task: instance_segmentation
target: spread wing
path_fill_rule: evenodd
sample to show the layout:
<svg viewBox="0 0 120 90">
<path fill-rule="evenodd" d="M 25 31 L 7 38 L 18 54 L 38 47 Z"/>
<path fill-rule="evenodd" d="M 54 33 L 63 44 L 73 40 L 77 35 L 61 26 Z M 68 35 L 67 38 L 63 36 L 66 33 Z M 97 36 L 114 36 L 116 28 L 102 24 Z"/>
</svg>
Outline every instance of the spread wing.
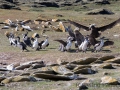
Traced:
<svg viewBox="0 0 120 90">
<path fill-rule="evenodd" d="M 89 27 L 86 26 L 73 21 L 69 20 L 68 20 L 70 23 L 79 28 L 82 28 L 88 31 L 89 31 Z"/>
<path fill-rule="evenodd" d="M 65 47 L 67 44 L 68 43 L 62 40 L 56 39 L 58 40 L 53 40 L 56 41 L 64 45 Z"/>
<path fill-rule="evenodd" d="M 115 21 L 107 25 L 100 27 L 97 28 L 98 31 L 104 31 L 108 29 L 113 28 L 116 24 L 120 22 L 120 18 Z"/>
<path fill-rule="evenodd" d="M 75 41 L 75 35 L 72 29 L 71 30 L 71 26 L 68 26 L 67 31 L 70 36 L 74 38 L 73 39 L 72 41 Z"/>
<path fill-rule="evenodd" d="M 81 44 L 84 40 L 84 36 L 77 30 L 75 32 L 75 38 L 77 42 L 78 45 L 82 45 Z"/>
</svg>

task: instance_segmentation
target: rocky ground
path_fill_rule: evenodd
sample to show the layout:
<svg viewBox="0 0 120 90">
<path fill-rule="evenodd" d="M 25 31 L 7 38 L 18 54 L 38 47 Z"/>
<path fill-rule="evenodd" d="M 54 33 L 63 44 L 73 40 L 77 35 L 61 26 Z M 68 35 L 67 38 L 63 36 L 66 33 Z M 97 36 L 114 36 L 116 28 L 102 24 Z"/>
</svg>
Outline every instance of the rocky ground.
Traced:
<svg viewBox="0 0 120 90">
<path fill-rule="evenodd" d="M 68 62 L 59 58 L 57 59 L 57 63 L 51 64 L 47 64 L 43 61 L 42 60 L 38 60 L 30 61 L 22 63 L 13 63 L 9 65 L 4 64 L 6 63 L 1 63 L 2 67 L 0 67 L 0 75 L 1 73 L 0 80 L 1 84 L 0 85 L 3 86 L 9 85 L 9 83 L 28 82 L 37 82 L 49 80 L 54 81 L 69 81 L 70 86 L 69 84 L 68 87 L 70 88 L 72 83 L 70 83 L 70 82 L 74 80 L 78 81 L 82 81 L 81 83 L 79 82 L 77 87 L 78 89 L 76 90 L 88 89 L 92 87 L 93 88 L 102 86 L 109 87 L 109 86 L 113 87 L 120 84 L 119 74 L 120 73 L 116 71 L 120 69 L 120 67 L 119 62 L 120 64 L 120 58 L 110 55 L 109 56 L 105 55 L 106 56 L 98 57 L 94 57 L 96 58 L 91 57 L 81 58 L 75 60 L 71 62 Z M 96 76 L 98 75 L 102 75 L 100 77 Z M 109 71 L 115 71 L 114 73 Z M 94 76 L 93 78 L 89 76 Z M 50 89 L 48 90 L 52 90 L 54 89 Z M 61 90 L 63 89 L 58 89 Z M 76 89 L 75 87 L 74 89 Z M 115 75 L 112 75 L 113 74 Z M 119 86 L 118 87 L 119 89 Z"/>
<path fill-rule="evenodd" d="M 101 34 L 110 40 L 114 41 L 114 45 L 109 46 L 103 48 L 103 51 L 97 53 L 93 53 L 89 50 L 85 53 L 80 52 L 76 53 L 76 49 L 72 46 L 72 52 L 62 52 L 58 51 L 59 44 L 52 40 L 56 39 L 60 39 L 65 40 L 68 34 L 65 30 L 60 28 L 59 21 L 62 21 L 64 25 L 62 27 L 70 25 L 64 20 L 71 19 L 86 25 L 93 22 L 97 24 L 97 26 L 105 25 L 119 18 L 119 8 L 113 8 L 114 4 L 112 4 L 111 8 L 110 15 L 106 14 L 101 14 L 100 11 L 107 11 L 103 9 L 93 10 L 83 9 L 83 6 L 82 7 L 83 10 L 88 10 L 87 12 L 77 11 L 78 7 L 71 10 L 68 7 L 63 10 L 58 8 L 57 9 L 49 8 L 43 9 L 43 7 L 41 11 L 36 11 L 30 8 L 26 7 L 21 7 L 20 6 L 21 10 L 8 10 L 0 9 L 1 13 L 0 14 L 0 29 L 1 27 L 0 34 L 0 45 L 1 43 L 0 50 L 0 89 L 3 90 L 39 90 L 37 89 L 44 90 L 80 90 L 84 89 L 93 90 L 119 90 L 120 86 L 119 87 L 120 81 L 119 74 L 120 64 L 120 45 L 120 41 L 119 24 L 115 26 L 115 27 L 108 31 L 102 32 Z M 39 51 L 35 51 L 35 50 L 28 47 L 29 52 L 22 52 L 18 47 L 11 46 L 6 36 L 4 35 L 6 31 L 14 32 L 21 37 L 26 31 L 19 27 L 19 30 L 15 32 L 15 28 L 2 29 L 4 25 L 9 24 L 5 20 L 9 19 L 16 22 L 16 19 L 21 20 L 28 21 L 32 21 L 32 24 L 28 23 L 25 25 L 30 25 L 34 31 L 28 34 L 30 37 L 35 32 L 39 33 L 41 37 L 39 40 L 40 41 L 46 38 L 41 35 L 41 33 L 48 35 L 49 37 L 50 46 L 45 49 Z M 47 21 L 50 21 L 52 25 L 56 27 L 51 29 L 48 25 Z M 83 30 L 79 31 L 84 35 L 91 33 Z M 72 24 L 72 29 L 76 28 Z M 90 5 L 86 7 L 91 8 Z M 35 28 L 39 26 L 39 29 Z M 98 18 L 100 19 L 98 23 Z M 99 40 L 99 38 L 96 39 Z M 66 12 L 67 9 L 67 14 Z"/>
<path fill-rule="evenodd" d="M 100 5 L 104 4 L 102 5 L 109 4 L 111 3 L 107 0 L 108 1 L 104 0 L 3 0 L 5 1 L 1 0 L 0 0 L 1 4 L 0 3 L 0 8 L 5 9 L 14 9 L 21 10 L 20 7 L 21 6 L 25 5 L 25 6 L 38 8 L 41 7 L 58 7 L 71 6 L 75 6 L 84 5 L 89 3 L 100 4 Z"/>
</svg>

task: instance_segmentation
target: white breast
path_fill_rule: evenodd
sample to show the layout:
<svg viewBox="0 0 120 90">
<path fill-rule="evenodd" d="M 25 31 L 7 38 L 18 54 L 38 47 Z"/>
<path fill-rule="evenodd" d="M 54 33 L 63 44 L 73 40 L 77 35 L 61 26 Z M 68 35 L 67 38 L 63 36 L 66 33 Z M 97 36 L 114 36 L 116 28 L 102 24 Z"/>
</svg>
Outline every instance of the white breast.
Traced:
<svg viewBox="0 0 120 90">
<path fill-rule="evenodd" d="M 42 45 L 43 50 L 49 42 L 48 43 L 48 39 L 46 39 Z"/>
<path fill-rule="evenodd" d="M 86 40 L 83 42 L 82 51 L 86 51 L 88 43 L 88 41 Z"/>
<path fill-rule="evenodd" d="M 82 50 L 82 47 L 84 42 L 83 41 L 79 47 L 79 50 Z"/>
<path fill-rule="evenodd" d="M 38 46 L 38 40 L 36 39 L 33 43 L 33 48 L 37 48 Z"/>
<path fill-rule="evenodd" d="M 69 41 L 66 47 L 66 50 L 69 50 L 70 49 L 72 45 L 71 41 Z"/>
<path fill-rule="evenodd" d="M 102 40 L 100 44 L 97 48 L 96 46 L 96 51 L 102 50 L 100 49 L 103 47 L 104 43 Z"/>
</svg>

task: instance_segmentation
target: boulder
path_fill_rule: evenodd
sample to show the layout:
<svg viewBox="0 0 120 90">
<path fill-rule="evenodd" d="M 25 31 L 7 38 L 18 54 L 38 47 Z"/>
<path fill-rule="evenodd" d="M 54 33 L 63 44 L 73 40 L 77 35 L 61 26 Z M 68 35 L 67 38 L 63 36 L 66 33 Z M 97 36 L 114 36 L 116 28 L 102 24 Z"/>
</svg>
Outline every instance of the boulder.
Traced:
<svg viewBox="0 0 120 90">
<path fill-rule="evenodd" d="M 63 66 L 53 66 L 52 68 L 54 71 L 55 72 L 59 74 L 66 75 L 71 75 L 75 74 L 68 69 Z"/>
<path fill-rule="evenodd" d="M 92 80 L 90 79 L 89 79 L 82 81 L 79 85 L 79 90 L 89 89 L 88 88 L 87 86 L 92 83 Z"/>
<path fill-rule="evenodd" d="M 118 80 L 110 76 L 105 76 L 101 78 L 101 84 L 107 84 L 114 85 L 118 85 L 120 83 L 117 81 Z"/>
<path fill-rule="evenodd" d="M 97 60 L 99 58 L 95 58 L 90 57 L 86 58 L 76 59 L 75 61 L 69 62 L 73 64 L 82 65 L 89 64 Z"/>
</svg>

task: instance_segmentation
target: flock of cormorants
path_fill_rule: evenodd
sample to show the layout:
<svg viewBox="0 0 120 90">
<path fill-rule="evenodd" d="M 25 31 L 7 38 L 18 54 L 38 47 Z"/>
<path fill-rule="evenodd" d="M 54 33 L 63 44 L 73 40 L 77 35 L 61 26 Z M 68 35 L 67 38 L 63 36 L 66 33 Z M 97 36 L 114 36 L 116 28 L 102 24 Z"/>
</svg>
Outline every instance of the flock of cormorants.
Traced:
<svg viewBox="0 0 120 90">
<path fill-rule="evenodd" d="M 102 32 L 113 27 L 118 23 L 120 22 L 120 18 L 115 21 L 107 25 L 101 27 L 97 27 L 93 24 L 92 24 L 88 27 L 79 23 L 75 22 L 76 21 L 67 20 L 68 22 L 76 27 L 74 30 L 72 30 L 71 25 L 65 28 L 66 32 L 68 32 L 69 36 L 68 36 L 66 41 L 59 39 L 53 40 L 58 42 L 60 43 L 59 47 L 59 51 L 70 51 L 71 49 L 72 44 L 74 41 L 75 45 L 75 48 L 77 48 L 76 52 L 80 51 L 84 52 L 88 51 L 86 50 L 92 46 L 95 47 L 90 51 L 95 52 L 100 52 L 104 46 L 113 45 L 114 43 L 113 41 L 109 41 L 109 40 L 104 41 L 105 39 L 105 37 L 101 37 L 99 42 L 96 38 L 100 37 L 101 34 L 98 32 L 100 31 Z M 31 36 L 33 37 L 28 37 L 28 33 L 29 31 L 33 31 L 34 30 L 29 27 L 31 26 L 27 26 L 26 23 L 22 22 L 19 22 L 17 19 L 17 23 L 13 23 L 9 18 L 8 20 L 9 24 L 3 27 L 2 29 L 6 29 L 10 27 L 15 27 L 15 31 L 16 30 L 18 29 L 18 25 L 19 25 L 24 29 L 29 30 L 26 33 L 22 34 L 22 40 L 21 42 L 20 36 L 14 37 L 16 36 L 12 33 L 7 31 L 5 34 L 7 37 L 11 45 L 13 45 L 20 48 L 23 52 L 25 50 L 30 51 L 27 48 L 27 46 L 32 48 L 36 50 L 44 49 L 49 46 L 48 36 L 45 37 L 47 38 L 43 41 L 39 42 L 38 39 L 39 37 L 40 39 L 40 35 L 37 33 L 35 33 Z M 80 32 L 79 28 L 80 30 L 81 28 L 87 31 L 91 31 L 90 35 L 83 36 Z"/>
</svg>

